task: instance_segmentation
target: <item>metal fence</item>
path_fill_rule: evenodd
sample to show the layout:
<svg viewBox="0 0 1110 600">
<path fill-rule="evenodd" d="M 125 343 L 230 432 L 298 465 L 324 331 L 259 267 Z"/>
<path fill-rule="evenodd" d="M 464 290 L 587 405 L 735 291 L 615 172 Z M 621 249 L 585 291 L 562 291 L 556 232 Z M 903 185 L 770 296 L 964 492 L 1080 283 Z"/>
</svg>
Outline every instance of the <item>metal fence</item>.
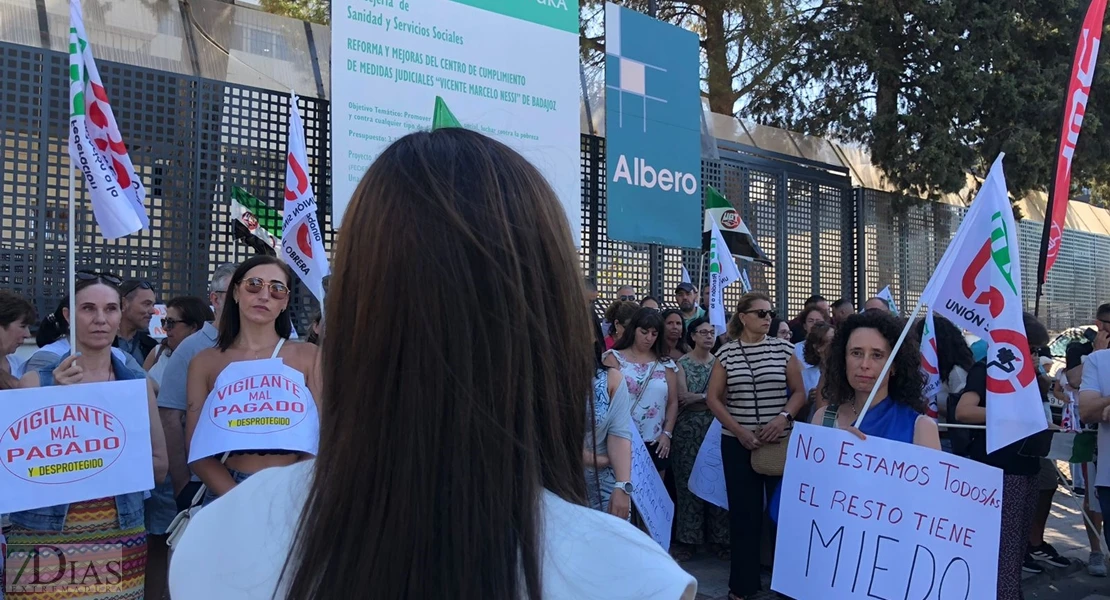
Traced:
<svg viewBox="0 0 1110 600">
<path fill-rule="evenodd" d="M 228 194 L 234 184 L 279 207 L 284 184 L 288 93 L 105 61 L 98 63 L 133 161 L 147 185 L 151 230 L 108 242 L 98 234 L 83 187 L 77 185 L 77 263 L 153 282 L 163 297 L 203 294 L 210 274 L 220 263 L 244 259 L 254 251 L 233 239 Z M 961 219 L 962 209 L 869 190 L 852 190 L 849 175 L 842 168 L 721 141 L 720 159 L 703 160 L 703 181 L 725 193 L 739 211 L 775 267 L 750 266 L 753 286 L 770 294 L 782 313 L 793 316 L 811 294 L 861 301 L 889 284 L 903 309 L 911 308 Z M 65 291 L 69 162 L 66 145 L 68 117 L 68 56 L 61 52 L 0 42 L 0 169 L 4 202 L 0 208 L 0 286 L 34 299 L 41 314 L 54 310 Z M 696 281 L 708 270 L 700 250 L 626 244 L 606 237 L 605 139 L 584 134 L 581 139 L 583 243 L 581 250 L 582 271 L 598 280 L 602 298 L 611 299 L 618 285 L 627 284 L 670 305 L 684 265 Z M 1099 267 L 1110 260 L 1110 238 L 1067 229 L 1062 252 L 1046 290 L 1047 324 L 1053 330 L 1088 321 L 1095 305 L 1110 298 L 1110 284 Z M 299 105 L 305 122 L 312 182 L 319 198 L 326 247 L 331 248 L 328 101 L 301 96 Z M 1025 296 L 1031 307 L 1040 223 L 1021 223 Z M 293 310 L 302 332 L 315 303 L 303 288 L 295 295 Z M 739 297 L 739 286 L 731 286 L 725 297 L 730 305 Z"/>
</svg>

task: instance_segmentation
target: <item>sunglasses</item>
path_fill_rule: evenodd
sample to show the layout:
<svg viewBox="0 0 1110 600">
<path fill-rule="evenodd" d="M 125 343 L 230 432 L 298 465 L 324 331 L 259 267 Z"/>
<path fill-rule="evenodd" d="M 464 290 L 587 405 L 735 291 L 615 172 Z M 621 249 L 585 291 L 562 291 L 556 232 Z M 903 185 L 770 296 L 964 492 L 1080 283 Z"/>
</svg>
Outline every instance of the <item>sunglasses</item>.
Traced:
<svg viewBox="0 0 1110 600">
<path fill-rule="evenodd" d="M 761 319 L 771 318 L 771 319 L 775 318 L 776 314 L 775 310 L 755 310 L 745 311 L 744 315 L 745 314 L 749 314 L 754 315 L 758 318 Z"/>
<path fill-rule="evenodd" d="M 261 278 L 255 277 L 244 279 L 242 283 L 244 288 L 248 293 L 255 294 L 260 293 L 264 287 L 268 286 L 271 297 L 276 300 L 283 300 L 288 296 L 289 288 L 283 283 L 275 281 L 267 282 Z"/>
<path fill-rule="evenodd" d="M 617 297 L 621 301 L 636 301 L 636 296 L 634 295 L 622 295 Z"/>
<path fill-rule="evenodd" d="M 150 282 L 139 280 L 131 280 L 119 289 L 122 296 L 128 296 L 138 289 L 149 290 L 153 291 L 154 287 Z"/>
<path fill-rule="evenodd" d="M 163 330 L 168 331 L 172 330 L 176 325 L 185 323 L 186 324 L 188 323 L 183 320 L 179 320 L 167 317 L 162 319 L 162 326 Z"/>
<path fill-rule="evenodd" d="M 75 273 L 75 278 L 80 281 L 91 281 L 98 280 L 103 281 L 117 287 L 121 285 L 122 279 L 115 275 L 108 273 L 84 271 L 79 271 Z"/>
</svg>

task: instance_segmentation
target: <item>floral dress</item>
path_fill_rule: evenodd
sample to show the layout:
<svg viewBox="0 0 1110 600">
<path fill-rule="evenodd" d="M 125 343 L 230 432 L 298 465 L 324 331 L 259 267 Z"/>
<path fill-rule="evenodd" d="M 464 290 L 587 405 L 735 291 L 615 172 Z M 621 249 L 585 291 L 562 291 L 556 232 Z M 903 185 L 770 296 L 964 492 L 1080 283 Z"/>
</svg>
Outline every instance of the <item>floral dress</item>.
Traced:
<svg viewBox="0 0 1110 600">
<path fill-rule="evenodd" d="M 666 408 L 669 391 L 665 370 L 670 369 L 677 373 L 678 368 L 675 362 L 669 358 L 642 364 L 629 362 L 618 350 L 609 350 L 604 356 L 612 355 L 617 359 L 627 384 L 633 403 L 631 411 L 633 422 L 645 442 L 651 442 L 662 436 L 666 415 Z"/>
</svg>

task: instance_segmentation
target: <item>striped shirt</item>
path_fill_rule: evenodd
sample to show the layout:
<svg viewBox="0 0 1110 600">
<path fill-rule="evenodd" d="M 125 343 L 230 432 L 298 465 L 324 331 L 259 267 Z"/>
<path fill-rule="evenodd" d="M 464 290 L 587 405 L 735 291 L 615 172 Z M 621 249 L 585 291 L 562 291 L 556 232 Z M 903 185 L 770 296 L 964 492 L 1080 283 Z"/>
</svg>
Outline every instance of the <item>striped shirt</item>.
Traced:
<svg viewBox="0 0 1110 600">
<path fill-rule="evenodd" d="M 759 343 L 741 345 L 740 341 L 732 341 L 721 347 L 716 355 L 727 374 L 726 406 L 729 413 L 740 425 L 753 431 L 770 421 L 785 409 L 788 399 L 786 366 L 794 351 L 793 344 L 780 338 L 769 336 Z M 724 429 L 722 434 L 732 436 L 728 429 Z"/>
</svg>

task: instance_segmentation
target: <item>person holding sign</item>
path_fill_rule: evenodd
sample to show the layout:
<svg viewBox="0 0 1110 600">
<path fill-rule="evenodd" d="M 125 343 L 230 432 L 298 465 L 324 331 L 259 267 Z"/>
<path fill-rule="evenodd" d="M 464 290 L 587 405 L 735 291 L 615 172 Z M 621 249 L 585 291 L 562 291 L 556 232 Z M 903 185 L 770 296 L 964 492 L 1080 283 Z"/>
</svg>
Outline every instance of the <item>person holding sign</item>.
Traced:
<svg viewBox="0 0 1110 600">
<path fill-rule="evenodd" d="M 794 417 L 805 405 L 805 395 L 798 361 L 791 361 L 794 346 L 787 340 L 767 335 L 775 313 L 767 295 L 751 291 L 742 296 L 728 326 L 731 340 L 719 349 L 708 387 L 707 405 L 723 427 L 721 449 L 729 507 L 731 556 L 730 599 L 742 599 L 761 591 L 760 556 L 765 509 L 764 498 L 769 498 L 780 483 L 786 459 L 787 444 Z"/>
<path fill-rule="evenodd" d="M 12 528 L 7 540 L 10 547 L 67 546 L 67 554 L 74 551 L 83 559 L 88 556 L 91 568 L 105 574 L 112 564 L 97 565 L 95 557 L 99 548 L 122 545 L 121 597 L 142 597 L 147 547 L 142 491 L 113 497 L 101 498 L 16 512 L 10 515 Z M 33 387 L 144 379 L 146 374 L 139 369 L 128 368 L 125 361 L 111 351 L 121 317 L 121 295 L 113 280 L 97 277 L 81 279 L 75 285 L 77 354 L 72 354 L 54 365 L 26 374 L 23 380 L 24 387 Z M 165 444 L 151 386 L 147 383 L 154 481 L 162 481 L 168 472 Z M 67 575 L 63 572 L 48 573 L 40 571 L 37 577 L 46 581 Z M 70 598 L 101 598 L 93 586 L 87 595 L 66 595 Z M 67 445 L 77 451 L 101 440 L 86 438 L 84 446 L 73 443 Z M 60 434 L 66 437 L 73 428 L 58 427 Z M 63 316 L 68 321 L 70 317 L 67 306 Z M 73 392 L 80 396 L 80 387 L 75 387 Z M 118 560 L 109 554 L 108 562 Z M 74 464 L 80 456 L 74 455 Z M 57 562 L 63 568 L 65 563 Z"/>
<path fill-rule="evenodd" d="M 514 150 L 477 132 L 453 128 L 409 134 L 387 147 L 363 177 L 342 222 L 325 314 L 328 324 L 343 323 L 342 334 L 323 337 L 323 379 L 329 410 L 322 413 L 320 448 L 317 459 L 261 471 L 197 514 L 178 546 L 170 569 L 173 599 L 334 599 L 581 600 L 694 600 L 697 585 L 658 544 L 624 520 L 587 507 L 583 454 L 591 384 L 597 371 L 577 255 L 560 201 L 542 175 Z M 420 303 L 395 301 L 420 296 Z"/>
<path fill-rule="evenodd" d="M 815 413 L 811 423 L 852 430 L 862 437 L 871 435 L 940 450 L 939 432 L 935 421 L 924 415 L 926 406 L 922 394 L 924 383 L 916 342 L 904 343 L 892 359 L 891 350 L 896 344 L 903 326 L 901 319 L 886 311 L 866 311 L 849 317 L 837 331 L 828 352 L 823 393 L 828 405 Z M 858 414 L 875 388 L 879 389 L 858 430 L 854 426 Z M 885 378 L 880 381 L 878 377 L 888 359 L 894 361 Z"/>
<path fill-rule="evenodd" d="M 293 328 L 287 313 L 292 272 L 284 262 L 274 256 L 258 255 L 242 263 L 233 274 L 222 313 L 217 346 L 200 352 L 189 365 L 187 389 L 188 402 L 186 436 L 190 466 L 207 487 L 204 503 L 209 504 L 261 469 L 289 465 L 315 454 L 318 431 L 317 345 L 287 341 Z M 280 360 L 260 364 L 266 358 Z M 224 462 L 215 457 L 224 454 Z"/>
</svg>

